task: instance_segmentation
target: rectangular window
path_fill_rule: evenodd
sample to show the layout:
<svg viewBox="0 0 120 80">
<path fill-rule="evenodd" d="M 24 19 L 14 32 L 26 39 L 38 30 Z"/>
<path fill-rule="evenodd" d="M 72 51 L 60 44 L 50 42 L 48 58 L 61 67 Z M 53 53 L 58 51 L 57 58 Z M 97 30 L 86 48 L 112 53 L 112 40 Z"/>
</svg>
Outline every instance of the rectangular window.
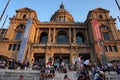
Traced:
<svg viewBox="0 0 120 80">
<path fill-rule="evenodd" d="M 104 41 L 105 40 L 110 41 L 109 33 L 107 32 L 103 32 Z"/>
<path fill-rule="evenodd" d="M 13 51 L 16 50 L 16 44 L 13 44 L 13 48 L 12 49 Z"/>
<path fill-rule="evenodd" d="M 103 19 L 103 17 L 104 16 L 100 15 L 99 14 L 98 19 Z"/>
<path fill-rule="evenodd" d="M 109 51 L 112 52 L 112 47 L 111 46 L 107 46 L 109 47 Z"/>
<path fill-rule="evenodd" d="M 108 52 L 107 46 L 104 46 L 105 52 Z"/>
<path fill-rule="evenodd" d="M 18 44 L 17 48 L 18 52 L 20 48 L 20 44 Z"/>
<path fill-rule="evenodd" d="M 22 32 L 16 32 L 16 35 L 15 40 L 20 40 L 22 36 Z"/>
<path fill-rule="evenodd" d="M 9 46 L 8 50 L 11 50 L 12 48 L 12 44 L 9 44 Z"/>
<path fill-rule="evenodd" d="M 118 50 L 117 46 L 113 46 L 113 48 L 114 52 L 118 52 Z"/>
</svg>

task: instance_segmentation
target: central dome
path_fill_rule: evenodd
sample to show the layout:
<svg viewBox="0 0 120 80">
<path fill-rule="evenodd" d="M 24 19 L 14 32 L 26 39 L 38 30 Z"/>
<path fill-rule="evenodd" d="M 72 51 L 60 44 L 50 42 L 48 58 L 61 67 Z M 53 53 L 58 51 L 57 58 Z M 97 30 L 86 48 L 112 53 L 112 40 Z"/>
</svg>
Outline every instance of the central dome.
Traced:
<svg viewBox="0 0 120 80">
<path fill-rule="evenodd" d="M 63 4 L 61 4 L 60 7 L 61 8 L 57 10 L 52 16 L 50 20 L 52 22 L 74 22 L 74 20 L 71 14 L 65 9 Z"/>
</svg>

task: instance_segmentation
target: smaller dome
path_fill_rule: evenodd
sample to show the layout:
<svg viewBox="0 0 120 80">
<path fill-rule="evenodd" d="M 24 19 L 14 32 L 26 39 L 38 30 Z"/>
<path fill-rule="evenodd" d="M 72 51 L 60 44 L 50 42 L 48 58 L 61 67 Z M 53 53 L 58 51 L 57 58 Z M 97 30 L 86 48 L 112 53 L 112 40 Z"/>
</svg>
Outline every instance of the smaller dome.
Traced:
<svg viewBox="0 0 120 80">
<path fill-rule="evenodd" d="M 62 3 L 60 6 L 60 9 L 64 9 L 64 5 Z"/>
<path fill-rule="evenodd" d="M 55 22 L 74 22 L 74 20 L 71 14 L 65 9 L 63 4 L 61 4 L 60 7 L 61 8 L 57 10 L 52 16 L 50 20 L 50 21 Z"/>
</svg>

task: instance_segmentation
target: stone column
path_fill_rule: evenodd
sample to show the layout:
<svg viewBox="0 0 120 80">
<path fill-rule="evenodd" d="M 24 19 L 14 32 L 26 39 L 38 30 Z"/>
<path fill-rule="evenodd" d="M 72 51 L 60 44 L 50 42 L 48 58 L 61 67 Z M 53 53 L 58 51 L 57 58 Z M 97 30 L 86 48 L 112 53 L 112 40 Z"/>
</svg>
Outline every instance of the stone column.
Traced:
<svg viewBox="0 0 120 80">
<path fill-rule="evenodd" d="M 70 53 L 71 51 L 70 56 L 70 61 L 74 62 L 73 61 L 73 47 L 71 47 L 71 49 Z"/>
<path fill-rule="evenodd" d="M 85 43 L 88 44 L 89 42 L 88 35 L 87 28 L 85 31 L 86 35 L 85 33 L 86 37 L 86 39 Z"/>
<path fill-rule="evenodd" d="M 48 62 L 49 54 L 48 47 L 46 47 L 45 59 L 46 63 Z"/>
<path fill-rule="evenodd" d="M 76 51 L 75 51 L 74 47 L 71 47 L 70 60 L 70 61 L 75 62 L 75 61 L 77 57 Z"/>
<path fill-rule="evenodd" d="M 54 49 L 51 49 L 51 53 L 52 61 L 52 65 L 54 62 Z"/>
<path fill-rule="evenodd" d="M 69 42 L 71 45 L 71 28 L 69 28 Z"/>
<path fill-rule="evenodd" d="M 53 44 L 55 44 L 55 40 L 57 39 L 55 39 L 56 33 L 56 29 L 54 27 L 53 32 Z"/>
<path fill-rule="evenodd" d="M 48 39 L 48 43 L 51 43 L 52 38 L 51 35 L 51 28 L 49 28 Z"/>
<path fill-rule="evenodd" d="M 30 62 L 32 65 L 35 61 L 33 60 L 35 60 L 34 56 L 34 52 L 31 52 L 30 56 L 31 54 L 30 58 L 31 56 Z"/>
<path fill-rule="evenodd" d="M 76 32 L 74 27 L 73 32 L 73 43 L 76 44 Z"/>
<path fill-rule="evenodd" d="M 39 43 L 39 38 L 38 40 L 39 36 L 39 28 L 37 28 L 36 32 L 35 43 Z"/>
</svg>

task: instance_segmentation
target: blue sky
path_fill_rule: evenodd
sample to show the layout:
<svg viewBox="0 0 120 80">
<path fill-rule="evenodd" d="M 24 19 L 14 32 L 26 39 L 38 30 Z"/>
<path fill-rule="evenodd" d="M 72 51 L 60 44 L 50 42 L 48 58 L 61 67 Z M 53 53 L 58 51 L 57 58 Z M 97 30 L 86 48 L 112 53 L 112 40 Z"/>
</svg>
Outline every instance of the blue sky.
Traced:
<svg viewBox="0 0 120 80">
<path fill-rule="evenodd" d="M 115 2 L 115 0 L 11 0 L 9 5 L 1 22 L 0 23 L 0 27 L 1 27 L 6 16 L 7 14 L 9 17 L 9 18 L 16 14 L 15 11 L 15 10 L 26 7 L 30 8 L 36 11 L 38 18 L 41 22 L 49 21 L 51 17 L 57 9 L 59 9 L 60 4 L 63 3 L 65 7 L 65 9 L 71 13 L 74 18 L 75 21 L 78 22 L 84 22 L 86 19 L 88 12 L 93 9 L 100 7 L 106 9 L 110 11 L 110 15 L 114 18 L 117 18 L 117 16 L 120 16 L 120 12 Z M 0 0 L 0 15 L 1 15 L 4 8 L 8 0 Z M 7 21 L 4 27 L 7 28 L 9 25 L 9 19 L 7 19 Z M 117 25 L 119 28 L 120 30 L 120 23 L 117 19 L 116 21 Z M 120 1 L 118 0 L 118 1 L 120 5 Z"/>
</svg>

